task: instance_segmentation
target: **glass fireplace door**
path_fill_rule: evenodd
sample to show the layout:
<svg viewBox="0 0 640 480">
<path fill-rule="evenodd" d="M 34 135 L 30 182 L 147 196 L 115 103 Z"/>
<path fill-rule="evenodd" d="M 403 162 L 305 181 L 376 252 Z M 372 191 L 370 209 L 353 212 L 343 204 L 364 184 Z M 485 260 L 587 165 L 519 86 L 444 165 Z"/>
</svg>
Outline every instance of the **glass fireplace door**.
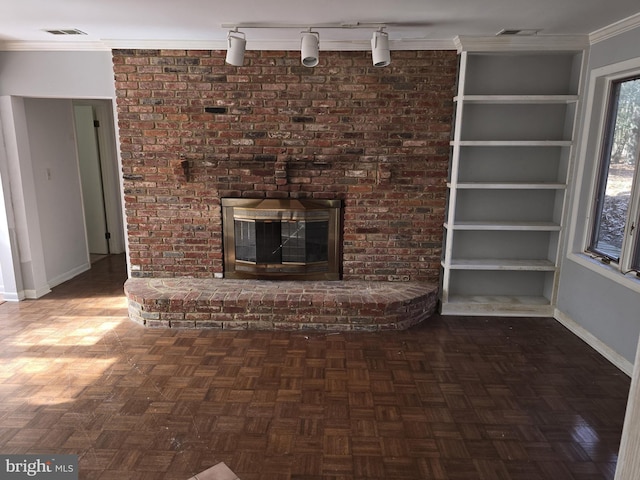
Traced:
<svg viewBox="0 0 640 480">
<path fill-rule="evenodd" d="M 287 208 L 283 200 L 278 200 L 277 204 L 267 201 L 248 200 L 259 205 L 251 204 L 231 207 L 225 204 L 230 200 L 238 201 L 241 199 L 223 199 L 223 220 L 225 259 L 225 276 L 231 278 L 305 278 L 339 279 L 337 264 L 339 209 L 328 208 L 325 203 L 314 202 L 300 207 L 301 202 L 296 200 L 293 208 Z M 265 203 L 268 208 L 258 208 Z"/>
</svg>

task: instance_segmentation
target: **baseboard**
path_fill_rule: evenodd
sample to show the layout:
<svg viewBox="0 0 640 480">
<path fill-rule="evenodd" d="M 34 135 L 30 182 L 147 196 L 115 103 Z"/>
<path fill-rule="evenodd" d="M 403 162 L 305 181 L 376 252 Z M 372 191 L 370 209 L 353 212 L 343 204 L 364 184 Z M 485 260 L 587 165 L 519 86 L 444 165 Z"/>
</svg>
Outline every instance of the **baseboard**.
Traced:
<svg viewBox="0 0 640 480">
<path fill-rule="evenodd" d="M 581 326 L 567 315 L 555 308 L 554 314 L 554 318 L 560 323 L 590 346 L 610 362 L 624 373 L 630 377 L 632 376 L 633 368 L 633 364 L 600 340 L 587 330 Z"/>
<path fill-rule="evenodd" d="M 0 293 L 1 296 L 4 301 L 12 302 L 16 302 L 24 300 L 26 297 L 25 293 L 23 291 L 15 292 L 6 292 L 6 291 Z"/>
<path fill-rule="evenodd" d="M 49 285 L 45 285 L 35 289 L 26 289 L 24 290 L 24 294 L 26 299 L 37 299 L 51 292 Z"/>
<path fill-rule="evenodd" d="M 52 288 L 63 283 L 88 270 L 91 269 L 90 261 L 79 266 L 52 279 L 48 279 L 48 283 Z"/>
</svg>

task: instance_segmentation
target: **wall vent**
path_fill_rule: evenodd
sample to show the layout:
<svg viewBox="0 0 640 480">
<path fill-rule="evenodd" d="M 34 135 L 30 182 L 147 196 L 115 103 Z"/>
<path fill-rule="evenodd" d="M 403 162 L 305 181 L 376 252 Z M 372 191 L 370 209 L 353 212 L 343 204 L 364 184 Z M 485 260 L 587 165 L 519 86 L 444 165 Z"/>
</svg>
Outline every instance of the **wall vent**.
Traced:
<svg viewBox="0 0 640 480">
<path fill-rule="evenodd" d="M 540 29 L 503 29 L 496 34 L 496 36 L 533 36 L 537 35 L 540 31 Z"/>
<path fill-rule="evenodd" d="M 53 35 L 87 35 L 86 33 L 78 29 L 45 29 L 44 31 Z"/>
</svg>

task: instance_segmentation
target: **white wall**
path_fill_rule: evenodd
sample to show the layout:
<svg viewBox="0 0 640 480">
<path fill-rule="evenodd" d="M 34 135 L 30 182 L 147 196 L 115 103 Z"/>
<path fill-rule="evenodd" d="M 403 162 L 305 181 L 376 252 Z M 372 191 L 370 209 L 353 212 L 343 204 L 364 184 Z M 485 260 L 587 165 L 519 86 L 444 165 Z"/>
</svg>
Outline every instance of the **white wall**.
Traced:
<svg viewBox="0 0 640 480">
<path fill-rule="evenodd" d="M 607 267 L 588 260 L 582 253 L 586 245 L 587 216 L 591 205 L 594 180 L 598 158 L 597 139 L 602 103 L 595 102 L 592 109 L 582 110 L 590 116 L 583 118 L 583 128 L 578 143 L 580 147 L 577 153 L 573 182 L 572 217 L 568 220 L 572 228 L 567 249 L 568 256 L 564 261 L 561 272 L 557 307 L 559 319 L 567 322 L 595 339 L 597 349 L 608 351 L 609 357 L 629 374 L 634 361 L 640 328 L 640 281 L 632 278 L 624 279 Z M 592 71 L 605 66 L 640 57 L 640 27 L 597 43 L 591 46 L 586 78 L 585 103 L 590 86 L 589 81 Z"/>
<path fill-rule="evenodd" d="M 90 267 L 85 230 L 80 179 L 76 149 L 72 100 L 34 99 L 29 98 L 24 100 L 32 167 L 43 250 L 47 283 L 51 287 L 69 279 Z"/>
<path fill-rule="evenodd" d="M 13 51 L 11 52 L 0 52 L 0 95 L 7 95 L 29 97 L 84 98 L 115 98 L 115 88 L 111 51 L 97 52 L 31 52 Z"/>
</svg>

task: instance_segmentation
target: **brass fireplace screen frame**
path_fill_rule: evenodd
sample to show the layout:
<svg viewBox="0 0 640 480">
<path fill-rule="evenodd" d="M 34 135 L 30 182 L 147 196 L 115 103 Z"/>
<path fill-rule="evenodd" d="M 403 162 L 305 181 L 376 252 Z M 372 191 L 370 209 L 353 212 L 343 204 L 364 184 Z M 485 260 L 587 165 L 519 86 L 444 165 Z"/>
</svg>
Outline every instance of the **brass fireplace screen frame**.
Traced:
<svg viewBox="0 0 640 480">
<path fill-rule="evenodd" d="M 254 199 L 222 198 L 224 266 L 224 278 L 247 279 L 317 280 L 340 280 L 340 244 L 341 200 L 273 199 Z M 307 238 L 305 233 L 315 231 L 315 238 Z M 244 246 L 244 239 L 236 240 L 236 236 L 249 238 Z M 262 230 L 275 233 L 261 235 Z M 260 254 L 260 249 L 266 253 Z"/>
</svg>

